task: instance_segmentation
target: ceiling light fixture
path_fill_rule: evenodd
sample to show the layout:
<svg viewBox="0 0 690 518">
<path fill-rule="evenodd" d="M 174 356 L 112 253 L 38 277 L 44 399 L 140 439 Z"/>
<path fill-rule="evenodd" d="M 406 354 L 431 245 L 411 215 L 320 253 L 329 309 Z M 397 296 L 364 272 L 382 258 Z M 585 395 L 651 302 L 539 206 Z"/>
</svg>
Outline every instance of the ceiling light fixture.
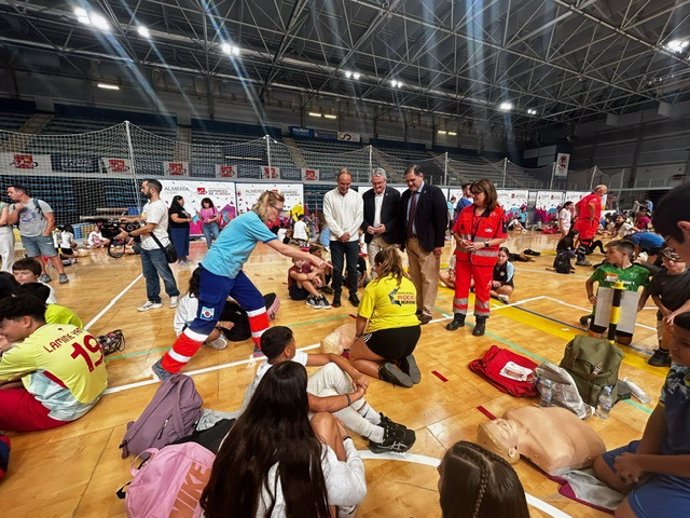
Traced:
<svg viewBox="0 0 690 518">
<path fill-rule="evenodd" d="M 98 83 L 96 87 L 107 90 L 119 91 L 120 89 L 121 88 L 117 85 L 106 83 Z"/>
<path fill-rule="evenodd" d="M 513 108 L 513 104 L 510 102 L 506 101 L 499 104 L 498 108 L 500 111 L 504 111 L 507 112 L 512 110 Z"/>
<path fill-rule="evenodd" d="M 344 73 L 345 77 L 349 79 L 352 78 L 353 74 L 351 71 L 344 71 Z"/>
<path fill-rule="evenodd" d="M 448 135 L 451 136 L 457 136 L 457 132 L 453 131 L 448 131 Z"/>
<path fill-rule="evenodd" d="M 395 80 L 391 80 L 390 83 L 393 88 L 401 88 L 403 84 L 402 82 L 394 79 Z"/>
<path fill-rule="evenodd" d="M 308 114 L 310 117 L 321 118 L 322 116 L 322 114 L 318 112 L 308 112 Z"/>
<path fill-rule="evenodd" d="M 669 51 L 675 53 L 682 53 L 687 49 L 690 44 L 690 40 L 686 39 L 687 40 L 675 39 L 670 41 L 665 44 L 665 48 Z"/>
<path fill-rule="evenodd" d="M 331 114 L 324 114 L 324 118 L 328 119 L 333 120 L 337 119 L 337 115 Z"/>
<path fill-rule="evenodd" d="M 89 13 L 83 8 L 78 7 L 74 9 L 74 13 L 79 23 L 96 28 L 101 30 L 106 31 L 110 30 L 110 26 L 106 18 L 99 14 L 94 12 Z"/>
<path fill-rule="evenodd" d="M 447 131 L 445 130 L 439 130 L 438 129 L 437 134 L 442 135 L 447 135 Z"/>
<path fill-rule="evenodd" d="M 353 75 L 353 79 L 355 80 L 359 80 L 361 76 L 362 75 L 358 72 L 354 72 Z"/>
<path fill-rule="evenodd" d="M 240 48 L 236 46 L 229 43 L 222 43 L 221 45 L 221 49 L 224 54 L 231 56 L 239 56 L 240 52 Z"/>
<path fill-rule="evenodd" d="M 535 109 L 533 109 L 529 108 L 531 109 L 527 109 L 527 114 L 530 115 L 537 115 L 537 110 Z"/>
<path fill-rule="evenodd" d="M 137 30 L 138 34 L 142 37 L 148 39 L 150 38 L 150 33 L 147 27 L 146 27 L 142 25 L 138 25 Z"/>
</svg>

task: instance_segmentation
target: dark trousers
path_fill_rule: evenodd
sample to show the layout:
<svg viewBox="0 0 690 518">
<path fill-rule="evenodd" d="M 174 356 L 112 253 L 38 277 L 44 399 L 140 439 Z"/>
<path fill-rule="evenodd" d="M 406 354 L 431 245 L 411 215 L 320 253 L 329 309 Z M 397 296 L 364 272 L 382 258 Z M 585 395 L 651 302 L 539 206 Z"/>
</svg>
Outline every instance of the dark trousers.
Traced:
<svg viewBox="0 0 690 518">
<path fill-rule="evenodd" d="M 347 287 L 351 295 L 357 293 L 357 262 L 359 254 L 359 245 L 357 241 L 343 243 L 339 241 L 331 241 L 330 245 L 331 259 L 333 267 L 333 277 L 332 286 L 335 296 L 340 296 L 342 291 L 344 263 L 346 260 L 347 268 Z"/>
</svg>

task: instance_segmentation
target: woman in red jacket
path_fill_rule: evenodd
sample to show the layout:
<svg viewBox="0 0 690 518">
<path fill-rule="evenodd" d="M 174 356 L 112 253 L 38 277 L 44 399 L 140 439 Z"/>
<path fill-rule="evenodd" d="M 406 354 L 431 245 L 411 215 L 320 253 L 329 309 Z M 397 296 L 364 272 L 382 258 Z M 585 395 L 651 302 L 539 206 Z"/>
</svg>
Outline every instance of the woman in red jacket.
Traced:
<svg viewBox="0 0 690 518">
<path fill-rule="evenodd" d="M 503 209 L 497 204 L 497 192 L 492 182 L 486 178 L 473 182 L 470 188 L 474 203 L 462 210 L 453 229 L 453 235 L 456 241 L 455 295 L 453 303 L 454 319 L 445 328 L 452 331 L 464 326 L 468 308 L 468 299 L 471 281 L 474 280 L 475 298 L 475 307 L 474 312 L 476 324 L 472 334 L 481 337 L 485 331 L 486 320 L 489 315 L 490 287 L 493 276 L 493 268 L 497 261 L 499 247 L 507 239 Z"/>
</svg>

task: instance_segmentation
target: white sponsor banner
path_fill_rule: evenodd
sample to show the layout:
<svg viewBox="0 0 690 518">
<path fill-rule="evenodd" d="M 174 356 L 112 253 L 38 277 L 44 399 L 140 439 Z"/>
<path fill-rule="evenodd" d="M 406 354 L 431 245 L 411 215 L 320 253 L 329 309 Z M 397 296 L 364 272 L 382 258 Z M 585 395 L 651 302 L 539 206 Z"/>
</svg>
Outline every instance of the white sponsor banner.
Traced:
<svg viewBox="0 0 690 518">
<path fill-rule="evenodd" d="M 566 191 L 565 195 L 564 202 L 571 201 L 575 204 L 590 193 L 589 191 Z"/>
<path fill-rule="evenodd" d="M 182 161 L 164 161 L 163 164 L 164 172 L 164 176 L 189 176 L 189 163 Z"/>
<path fill-rule="evenodd" d="M 529 190 L 511 190 L 499 189 L 497 191 L 499 204 L 506 213 L 517 213 L 522 206 L 526 206 L 528 204 L 529 194 Z"/>
<path fill-rule="evenodd" d="M 215 177 L 231 178 L 235 178 L 237 175 L 237 168 L 235 165 L 215 164 Z"/>
<path fill-rule="evenodd" d="M 303 168 L 301 169 L 302 179 L 304 181 L 318 181 L 319 179 L 319 169 L 307 168 Z"/>
<path fill-rule="evenodd" d="M 357 143 L 361 142 L 361 135 L 358 133 L 342 132 L 338 132 L 337 135 L 337 140 L 342 141 L 358 142 Z"/>
<path fill-rule="evenodd" d="M 261 171 L 262 173 L 262 179 L 267 180 L 280 179 L 280 167 L 273 167 L 263 166 Z"/>
<path fill-rule="evenodd" d="M 44 173 L 53 173 L 51 160 L 51 156 L 47 154 L 19 153 L 5 152 L 0 153 L 0 171 L 4 174 Z"/>
<path fill-rule="evenodd" d="M 454 188 L 450 188 L 452 189 L 448 189 L 448 197 L 449 201 L 452 197 L 456 197 L 456 203 L 462 198 L 463 194 L 463 192 L 461 188 L 460 189 Z"/>
<path fill-rule="evenodd" d="M 564 203 L 564 192 L 546 191 L 538 191 L 536 199 L 536 209 L 541 209 L 545 210 L 549 212 L 555 211 L 556 208 Z"/>
<path fill-rule="evenodd" d="M 106 173 L 111 174 L 131 174 L 132 172 L 131 162 L 129 159 L 109 157 L 102 157 L 101 160 Z"/>
<path fill-rule="evenodd" d="M 570 154 L 566 153 L 558 153 L 556 157 L 556 161 L 554 165 L 554 177 L 567 177 L 568 170 L 569 166 Z"/>
<path fill-rule="evenodd" d="M 289 210 L 294 206 L 298 204 L 304 205 L 303 196 L 303 184 L 271 183 L 262 183 L 258 184 L 246 183 L 235 183 L 236 192 L 237 208 L 239 214 L 246 212 L 257 202 L 260 195 L 267 190 L 274 190 L 280 192 L 285 198 L 284 209 Z"/>
<path fill-rule="evenodd" d="M 169 207 L 175 194 L 184 198 L 184 209 L 192 216 L 193 221 L 190 225 L 190 233 L 194 235 L 202 234 L 202 225 L 199 215 L 202 198 L 210 198 L 217 210 L 221 212 L 223 219 L 222 227 L 238 215 L 236 200 L 236 190 L 234 182 L 208 180 L 204 179 L 194 180 L 182 180 L 160 179 L 162 185 L 161 198 Z"/>
</svg>

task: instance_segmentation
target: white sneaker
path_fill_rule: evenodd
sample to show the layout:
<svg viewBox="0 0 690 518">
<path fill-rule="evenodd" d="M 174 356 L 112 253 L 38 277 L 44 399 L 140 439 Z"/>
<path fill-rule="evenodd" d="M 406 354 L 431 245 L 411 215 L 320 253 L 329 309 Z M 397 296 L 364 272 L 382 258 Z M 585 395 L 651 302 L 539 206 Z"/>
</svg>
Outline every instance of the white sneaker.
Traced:
<svg viewBox="0 0 690 518">
<path fill-rule="evenodd" d="M 154 309 L 158 309 L 162 307 L 162 303 L 158 302 L 159 303 L 155 303 L 151 301 L 147 301 L 142 305 L 138 307 L 137 306 L 137 311 L 141 312 L 145 312 Z"/>
<path fill-rule="evenodd" d="M 497 297 L 499 300 L 507 304 L 508 302 L 509 304 L 509 296 L 504 294 L 499 294 Z"/>
<path fill-rule="evenodd" d="M 226 348 L 228 344 L 228 342 L 226 338 L 221 334 L 217 339 L 210 342 L 205 343 L 205 345 L 217 350 L 222 350 Z"/>
<path fill-rule="evenodd" d="M 179 301 L 177 296 L 173 296 L 175 297 L 170 297 L 169 306 L 169 308 L 175 308 L 179 305 L 178 304 Z"/>
</svg>

